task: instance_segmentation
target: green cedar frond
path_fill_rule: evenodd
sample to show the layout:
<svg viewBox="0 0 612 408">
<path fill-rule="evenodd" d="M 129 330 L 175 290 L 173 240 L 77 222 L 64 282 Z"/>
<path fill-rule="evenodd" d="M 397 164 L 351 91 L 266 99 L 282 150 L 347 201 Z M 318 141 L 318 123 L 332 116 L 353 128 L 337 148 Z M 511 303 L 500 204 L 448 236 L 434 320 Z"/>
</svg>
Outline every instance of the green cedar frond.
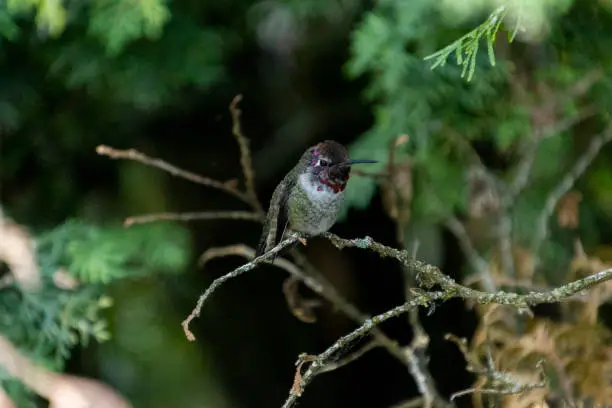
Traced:
<svg viewBox="0 0 612 408">
<path fill-rule="evenodd" d="M 493 46 L 500 28 L 506 15 L 506 7 L 500 6 L 492 13 L 488 17 L 482 24 L 457 40 L 436 52 L 425 57 L 424 60 L 434 60 L 430 68 L 434 69 L 440 66 L 444 66 L 452 53 L 456 55 L 457 64 L 462 67 L 461 76 L 463 78 L 467 76 L 467 81 L 471 80 L 475 71 L 476 65 L 476 58 L 478 53 L 480 40 L 484 37 L 487 44 L 487 49 L 489 61 L 492 66 L 496 66 L 495 56 Z M 510 41 L 514 40 L 514 33 L 510 39 Z M 515 31 L 518 29 L 518 22 Z"/>
<path fill-rule="evenodd" d="M 188 259 L 188 237 L 186 229 L 178 225 L 167 223 L 136 225 L 130 228 L 95 226 L 74 219 L 36 237 L 37 258 L 44 282 L 42 290 L 38 292 L 22 292 L 16 284 L 0 289 L 0 332 L 36 362 L 60 371 L 74 347 L 87 344 L 92 341 L 102 342 L 110 338 L 107 320 L 101 313 L 112 304 L 112 300 L 105 293 L 105 284 L 121 278 L 139 276 L 156 272 L 180 271 L 184 268 Z M 11 397 L 26 406 L 32 395 L 12 379 L 0 375 L 0 381 Z M 71 289 L 61 289 L 54 284 L 54 277 L 59 271 L 64 271 L 78 279 L 78 285 Z"/>
</svg>

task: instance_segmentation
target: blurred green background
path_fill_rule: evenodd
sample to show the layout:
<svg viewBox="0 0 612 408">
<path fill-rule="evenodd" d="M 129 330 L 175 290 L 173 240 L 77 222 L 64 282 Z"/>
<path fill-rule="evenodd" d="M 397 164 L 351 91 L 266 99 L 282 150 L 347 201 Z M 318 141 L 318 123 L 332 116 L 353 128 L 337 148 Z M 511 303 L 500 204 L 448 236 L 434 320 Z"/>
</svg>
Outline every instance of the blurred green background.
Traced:
<svg viewBox="0 0 612 408">
<path fill-rule="evenodd" d="M 241 177 L 238 146 L 232 136 L 228 106 L 235 94 L 244 94 L 242 129 L 251 142 L 258 196 L 266 206 L 275 186 L 308 146 L 330 138 L 349 145 L 352 157 L 380 160 L 380 165 L 366 168 L 370 172 L 385 171 L 390 144 L 401 134 L 409 135 L 408 142 L 397 148 L 397 161 L 411 163 L 406 241 L 397 243 L 395 222 L 384 199 L 387 189 L 373 178 L 355 175 L 347 188 L 346 212 L 332 231 L 347 237 L 369 236 L 395 247 L 420 239 L 419 256 L 457 277 L 469 272 L 458 244 L 443 222 L 452 213 L 463 219 L 471 213 L 466 174 L 474 161 L 463 145 L 469 145 L 495 174 L 510 178 L 536 132 L 549 132 L 537 152 L 529 187 L 515 206 L 512 221 L 518 244 L 531 238 L 535 218 L 548 193 L 610 117 L 612 99 L 612 3 L 608 0 L 521 1 L 331 0 L 232 1 L 0 0 L 0 200 L 7 215 L 41 235 L 73 219 L 97 226 L 113 236 L 95 236 L 85 254 L 92 264 L 75 266 L 82 276 L 108 275 L 113 306 L 105 310 L 110 340 L 72 349 L 64 370 L 103 380 L 128 397 L 136 407 L 279 407 L 291 388 L 297 355 L 319 352 L 352 327 L 352 323 L 330 306 L 319 309 L 315 325 L 301 322 L 288 310 L 281 286 L 286 274 L 267 265 L 221 288 L 192 326 L 198 341 L 187 342 L 180 325 L 210 281 L 240 264 L 241 258 L 216 259 L 202 269 L 195 264 L 199 254 L 210 247 L 241 243 L 256 245 L 261 225 L 249 221 L 223 220 L 150 224 L 126 239 L 119 224 L 130 215 L 167 211 L 243 210 L 245 206 L 227 194 L 182 180 L 135 162 L 111 160 L 96 154 L 97 145 L 136 149 L 202 175 L 223 181 Z M 379 348 L 349 366 L 318 378 L 301 400 L 302 407 L 390 406 L 418 393 L 408 372 Z M 304 251 L 338 289 L 365 312 L 376 314 L 403 302 L 402 272 L 396 264 L 361 251 L 338 251 L 316 239 Z M 582 195 L 579 225 L 570 231 L 555 227 L 542 252 L 547 262 L 540 272 L 554 282 L 571 257 L 571 240 L 579 236 L 588 250 L 609 253 L 612 243 L 612 149 L 606 146 L 577 185 Z M 472 382 L 457 348 L 442 340 L 446 332 L 469 337 L 476 324 L 474 315 L 452 300 L 422 320 L 432 338 L 430 366 L 441 392 L 447 396 Z M 502 4 L 506 7 L 495 45 L 488 50 L 487 17 Z M 404 318 L 383 326 L 390 336 L 406 343 L 412 334 Z M 446 63 L 431 70 L 433 61 L 423 58 L 453 43 Z M 472 224 L 474 239 L 486 246 L 490 224 Z M 467 38 L 456 54 L 457 40 L 485 22 L 476 42 Z M 139 271 L 113 271 L 138 254 Z"/>
</svg>

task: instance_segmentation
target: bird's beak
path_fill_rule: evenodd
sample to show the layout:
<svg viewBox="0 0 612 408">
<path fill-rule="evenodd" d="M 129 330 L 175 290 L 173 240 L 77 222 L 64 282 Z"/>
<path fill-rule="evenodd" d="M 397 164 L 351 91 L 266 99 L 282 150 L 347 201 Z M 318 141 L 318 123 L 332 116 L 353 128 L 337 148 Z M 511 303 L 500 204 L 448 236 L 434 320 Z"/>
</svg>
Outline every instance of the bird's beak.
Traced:
<svg viewBox="0 0 612 408">
<path fill-rule="evenodd" d="M 350 160 L 343 163 L 341 163 L 341 165 L 346 166 L 350 166 L 354 164 L 369 163 L 378 163 L 378 161 L 374 160 Z"/>
</svg>

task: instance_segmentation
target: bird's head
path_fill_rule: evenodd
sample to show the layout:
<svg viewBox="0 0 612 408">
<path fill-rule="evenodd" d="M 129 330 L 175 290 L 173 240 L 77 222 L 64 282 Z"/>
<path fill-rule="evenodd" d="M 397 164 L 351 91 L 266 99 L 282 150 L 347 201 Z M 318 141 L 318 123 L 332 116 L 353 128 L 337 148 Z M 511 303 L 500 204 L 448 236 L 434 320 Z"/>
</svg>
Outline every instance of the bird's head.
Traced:
<svg viewBox="0 0 612 408">
<path fill-rule="evenodd" d="M 332 140 L 325 140 L 310 148 L 305 155 L 308 170 L 314 182 L 319 182 L 330 187 L 335 191 L 343 191 L 349 179 L 352 164 L 367 163 L 377 163 L 373 160 L 351 160 L 345 147 L 341 144 Z"/>
</svg>

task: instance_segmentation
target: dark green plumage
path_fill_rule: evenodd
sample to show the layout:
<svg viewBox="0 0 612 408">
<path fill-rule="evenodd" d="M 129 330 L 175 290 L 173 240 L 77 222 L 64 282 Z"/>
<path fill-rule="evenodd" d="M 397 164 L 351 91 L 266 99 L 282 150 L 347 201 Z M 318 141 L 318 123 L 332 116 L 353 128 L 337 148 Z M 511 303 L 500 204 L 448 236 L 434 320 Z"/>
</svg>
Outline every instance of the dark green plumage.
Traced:
<svg viewBox="0 0 612 408">
<path fill-rule="evenodd" d="M 342 206 L 344 198 L 344 190 L 348 181 L 350 172 L 350 166 L 355 163 L 372 161 L 349 160 L 348 152 L 342 145 L 334 141 L 327 140 L 309 148 L 304 153 L 297 164 L 283 179 L 276 188 L 272 197 L 260 240 L 256 252 L 256 256 L 260 256 L 280 243 L 287 228 L 308 235 L 318 235 L 328 230 L 335 222 Z"/>
</svg>

